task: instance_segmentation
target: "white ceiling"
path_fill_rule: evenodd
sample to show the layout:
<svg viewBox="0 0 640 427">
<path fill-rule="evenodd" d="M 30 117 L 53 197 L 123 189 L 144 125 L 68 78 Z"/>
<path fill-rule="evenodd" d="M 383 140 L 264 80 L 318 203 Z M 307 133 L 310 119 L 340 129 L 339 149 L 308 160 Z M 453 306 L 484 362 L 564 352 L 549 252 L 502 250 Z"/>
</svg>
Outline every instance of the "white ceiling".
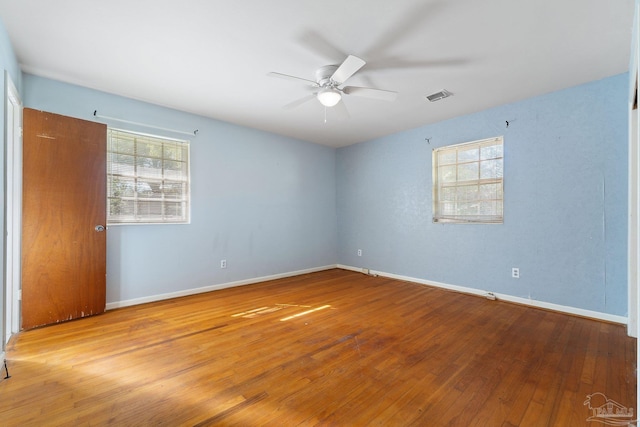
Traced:
<svg viewBox="0 0 640 427">
<path fill-rule="evenodd" d="M 628 71 L 634 0 L 249 0 L 227 1 L 205 0 L 106 0 L 0 0 L 0 15 L 8 31 L 22 69 L 30 73 L 329 146 L 340 147 L 576 85 Z M 304 84 L 268 76 L 270 70 L 313 80 L 317 67 L 341 63 L 349 53 L 368 62 L 347 84 L 399 91 L 397 101 L 390 102 L 347 96 L 344 101 L 351 117 L 347 120 L 336 119 L 334 110 L 329 109 L 324 123 L 324 108 L 314 99 L 290 111 L 281 107 L 310 93 Z M 445 88 L 456 95 L 432 104 L 424 96 Z M 104 112 L 116 117 L 119 112 Z"/>
</svg>

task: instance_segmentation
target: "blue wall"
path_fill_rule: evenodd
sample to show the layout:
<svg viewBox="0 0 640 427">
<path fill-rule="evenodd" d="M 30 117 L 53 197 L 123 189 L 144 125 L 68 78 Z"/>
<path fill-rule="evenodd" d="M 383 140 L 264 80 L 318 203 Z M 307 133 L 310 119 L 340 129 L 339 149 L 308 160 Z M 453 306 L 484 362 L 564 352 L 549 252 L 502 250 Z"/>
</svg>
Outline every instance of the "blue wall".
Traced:
<svg viewBox="0 0 640 427">
<path fill-rule="evenodd" d="M 192 225 L 114 226 L 108 230 L 108 302 L 117 302 L 339 263 L 446 284 L 467 287 L 620 316 L 626 315 L 627 145 L 627 75 L 622 75 L 336 150 L 26 74 L 23 81 L 26 106 L 91 120 L 94 109 L 101 114 L 169 128 L 200 131 L 192 141 Z M 505 222 L 500 225 L 469 225 L 433 224 L 431 220 L 431 150 L 436 147 L 496 136 L 505 136 Z M 153 133 L 157 131 L 112 123 L 117 127 Z M 520 267 L 521 279 L 511 279 L 511 267 Z M 229 268 L 220 270 L 219 261 L 227 258 Z M 363 249 L 363 257 L 356 257 L 357 249 Z"/>
<path fill-rule="evenodd" d="M 107 249 L 107 302 L 117 302 L 196 288 L 337 264 L 335 187 L 335 149 L 230 124 L 31 75 L 24 75 L 25 106 L 92 121 L 94 109 L 101 115 L 183 131 L 199 130 L 197 137 L 191 138 L 192 217 L 189 225 L 122 225 L 109 227 Z M 173 137 L 184 136 L 138 126 L 112 122 L 114 127 Z M 220 269 L 220 259 L 227 259 L 228 269 Z"/>
<path fill-rule="evenodd" d="M 0 66 L 2 70 L 8 72 L 14 84 L 20 93 L 22 74 L 18 62 L 5 26 L 0 18 Z"/>
<path fill-rule="evenodd" d="M 336 155 L 339 263 L 451 285 L 473 288 L 616 315 L 627 315 L 627 90 L 628 78 L 626 74 L 580 86 L 339 149 Z M 491 137 L 504 135 L 505 159 L 505 179 L 504 225 L 432 224 L 431 154 L 432 148 Z M 520 267 L 521 279 L 511 279 L 511 267 Z M 362 258 L 355 255 L 362 248 Z M 456 102 L 454 98 L 440 102 Z"/>
</svg>

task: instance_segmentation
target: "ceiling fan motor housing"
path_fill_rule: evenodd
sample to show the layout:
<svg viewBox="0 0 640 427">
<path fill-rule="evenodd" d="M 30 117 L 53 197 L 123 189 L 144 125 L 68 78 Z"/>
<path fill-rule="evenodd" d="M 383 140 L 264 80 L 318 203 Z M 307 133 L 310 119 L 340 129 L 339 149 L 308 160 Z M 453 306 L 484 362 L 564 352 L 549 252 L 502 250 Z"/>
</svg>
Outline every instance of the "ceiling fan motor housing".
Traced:
<svg viewBox="0 0 640 427">
<path fill-rule="evenodd" d="M 317 83 L 320 87 L 331 86 L 337 86 L 334 81 L 333 83 L 330 77 L 334 74 L 338 67 L 337 65 L 328 65 L 322 67 L 317 70 L 315 74 Z"/>
</svg>

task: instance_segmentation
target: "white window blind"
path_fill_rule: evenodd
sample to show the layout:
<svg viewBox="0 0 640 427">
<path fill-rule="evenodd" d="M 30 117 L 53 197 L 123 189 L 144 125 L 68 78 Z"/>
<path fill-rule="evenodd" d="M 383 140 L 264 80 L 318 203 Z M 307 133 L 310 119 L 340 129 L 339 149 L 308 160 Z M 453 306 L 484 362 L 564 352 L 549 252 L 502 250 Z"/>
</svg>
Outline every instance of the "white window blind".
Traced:
<svg viewBox="0 0 640 427">
<path fill-rule="evenodd" d="M 433 170 L 433 222 L 468 223 L 503 223 L 503 137 L 497 137 L 488 139 L 434 149 L 432 154 Z"/>
<path fill-rule="evenodd" d="M 188 223 L 190 211 L 189 152 L 189 142 L 158 137 L 109 128 L 107 146 L 108 224 L 143 223 Z"/>
</svg>

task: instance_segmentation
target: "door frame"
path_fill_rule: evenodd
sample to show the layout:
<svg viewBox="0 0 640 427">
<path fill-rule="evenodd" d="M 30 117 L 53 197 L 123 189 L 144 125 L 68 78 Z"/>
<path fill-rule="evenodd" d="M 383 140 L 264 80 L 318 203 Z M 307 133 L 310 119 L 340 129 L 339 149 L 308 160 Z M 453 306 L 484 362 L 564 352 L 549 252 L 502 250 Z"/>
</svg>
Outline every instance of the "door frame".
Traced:
<svg viewBox="0 0 640 427">
<path fill-rule="evenodd" d="M 628 130 L 629 134 L 628 151 L 628 217 L 627 278 L 628 315 L 627 332 L 629 336 L 637 338 L 639 331 L 638 317 L 639 313 L 639 296 L 640 272 L 638 264 L 640 253 L 640 200 L 639 196 L 640 184 L 640 135 L 638 126 L 639 112 L 636 102 L 638 94 L 638 67 L 631 70 L 628 119 Z"/>
<path fill-rule="evenodd" d="M 2 348 L 4 349 L 12 335 L 19 332 L 20 324 L 21 296 L 21 232 L 22 192 L 22 103 L 18 92 L 9 74 L 5 71 L 6 110 L 5 117 L 6 147 L 5 155 L 6 173 L 5 247 L 5 278 L 4 308 L 5 312 Z"/>
<path fill-rule="evenodd" d="M 628 264 L 628 322 L 627 329 L 628 335 L 637 338 L 640 334 L 640 325 L 638 321 L 640 310 L 640 273 L 639 269 L 640 259 L 640 125 L 640 110 L 637 105 L 640 98 L 640 0 L 635 0 L 634 10 L 629 72 L 628 129 L 628 192 Z M 636 367 L 640 362 L 640 338 L 636 344 Z M 640 409 L 640 380 L 636 389 L 637 393 L 636 410 Z"/>
</svg>

